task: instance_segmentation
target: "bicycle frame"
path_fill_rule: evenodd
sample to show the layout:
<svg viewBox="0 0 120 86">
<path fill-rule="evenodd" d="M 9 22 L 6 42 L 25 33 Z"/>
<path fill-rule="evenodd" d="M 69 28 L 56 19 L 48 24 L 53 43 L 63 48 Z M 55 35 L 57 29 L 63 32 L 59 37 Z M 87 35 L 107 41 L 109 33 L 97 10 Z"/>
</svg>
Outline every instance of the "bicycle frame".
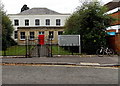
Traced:
<svg viewBox="0 0 120 86">
<path fill-rule="evenodd" d="M 113 50 L 108 48 L 109 47 L 103 48 L 105 47 L 101 47 L 101 48 L 96 51 L 96 52 L 98 56 L 102 56 L 106 54 L 110 56 L 111 56 L 115 53 L 114 52 Z"/>
</svg>

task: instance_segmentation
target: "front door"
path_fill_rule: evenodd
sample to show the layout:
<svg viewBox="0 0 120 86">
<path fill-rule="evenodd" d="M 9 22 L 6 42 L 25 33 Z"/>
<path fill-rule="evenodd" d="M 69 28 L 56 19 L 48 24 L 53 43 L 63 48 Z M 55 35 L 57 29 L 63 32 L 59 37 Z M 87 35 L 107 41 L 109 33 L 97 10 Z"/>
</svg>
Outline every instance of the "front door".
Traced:
<svg viewBox="0 0 120 86">
<path fill-rule="evenodd" d="M 44 37 L 45 39 L 44 35 L 38 35 L 39 45 L 44 45 Z"/>
</svg>

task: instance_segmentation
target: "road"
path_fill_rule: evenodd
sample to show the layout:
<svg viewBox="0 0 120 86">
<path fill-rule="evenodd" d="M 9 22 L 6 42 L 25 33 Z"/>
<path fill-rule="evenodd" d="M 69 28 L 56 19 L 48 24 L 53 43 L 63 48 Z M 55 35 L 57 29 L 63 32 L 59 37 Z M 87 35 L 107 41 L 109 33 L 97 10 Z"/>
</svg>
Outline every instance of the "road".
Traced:
<svg viewBox="0 0 120 86">
<path fill-rule="evenodd" d="M 60 66 L 42 66 L 12 66 L 8 65 L 6 66 L 2 66 L 2 83 L 5 84 L 117 84 L 118 82 L 118 69 L 116 68 L 102 68 L 92 67 L 77 67 L 69 66 L 69 67 L 61 65 L 63 66 Z"/>
</svg>

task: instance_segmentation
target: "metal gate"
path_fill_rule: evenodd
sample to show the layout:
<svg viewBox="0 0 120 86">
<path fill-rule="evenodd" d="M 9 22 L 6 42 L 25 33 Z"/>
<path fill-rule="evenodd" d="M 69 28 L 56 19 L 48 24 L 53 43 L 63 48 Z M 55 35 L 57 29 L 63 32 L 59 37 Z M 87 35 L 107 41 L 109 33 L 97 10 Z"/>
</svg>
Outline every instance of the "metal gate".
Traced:
<svg viewBox="0 0 120 86">
<path fill-rule="evenodd" d="M 52 55 L 51 56 L 51 51 L 52 51 L 50 47 L 52 45 L 49 38 L 45 37 L 45 39 L 44 43 L 45 41 L 44 45 L 39 44 L 40 39 L 36 38 L 33 40 L 29 39 L 29 36 L 27 40 L 26 38 L 26 49 L 27 53 L 26 51 L 26 57 L 51 57 Z"/>
</svg>

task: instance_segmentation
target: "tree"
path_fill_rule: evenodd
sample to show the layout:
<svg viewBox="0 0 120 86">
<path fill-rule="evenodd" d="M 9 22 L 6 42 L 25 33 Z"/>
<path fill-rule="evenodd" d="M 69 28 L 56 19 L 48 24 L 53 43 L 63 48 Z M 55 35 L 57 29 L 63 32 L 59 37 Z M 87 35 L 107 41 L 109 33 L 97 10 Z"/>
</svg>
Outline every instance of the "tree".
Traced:
<svg viewBox="0 0 120 86">
<path fill-rule="evenodd" d="M 105 40 L 106 32 L 106 27 L 110 26 L 111 22 L 113 21 L 112 17 L 108 16 L 110 15 L 104 14 L 107 12 L 107 8 L 105 6 L 101 6 L 100 3 L 101 2 L 96 1 L 98 2 L 85 2 L 79 7 L 77 9 L 68 19 L 66 22 L 65 27 L 65 34 L 76 34 L 81 35 L 81 41 L 82 47 L 81 45 L 82 51 L 82 52 L 86 53 L 91 54 L 95 53 L 96 49 L 102 45 L 105 46 L 106 44 L 106 38 Z"/>
<path fill-rule="evenodd" d="M 0 8 L 0 14 L 2 19 L 2 23 L 1 21 L 2 25 L 2 50 L 4 50 L 4 52 L 7 48 L 8 47 L 16 44 L 16 43 L 11 37 L 12 34 L 14 29 L 12 25 L 12 23 L 9 18 L 6 14 L 3 9 L 4 8 L 0 7 L 1 8 L 2 8 L 1 10 Z"/>
<path fill-rule="evenodd" d="M 1 50 L 2 52 L 2 14 L 0 10 L 0 52 Z M 1 11 L 2 9 L 2 5 L 0 1 L 0 9 Z"/>
<path fill-rule="evenodd" d="M 22 12 L 29 9 L 29 6 L 28 8 L 26 4 L 22 6 L 24 7 L 21 8 L 21 12 Z"/>
</svg>

